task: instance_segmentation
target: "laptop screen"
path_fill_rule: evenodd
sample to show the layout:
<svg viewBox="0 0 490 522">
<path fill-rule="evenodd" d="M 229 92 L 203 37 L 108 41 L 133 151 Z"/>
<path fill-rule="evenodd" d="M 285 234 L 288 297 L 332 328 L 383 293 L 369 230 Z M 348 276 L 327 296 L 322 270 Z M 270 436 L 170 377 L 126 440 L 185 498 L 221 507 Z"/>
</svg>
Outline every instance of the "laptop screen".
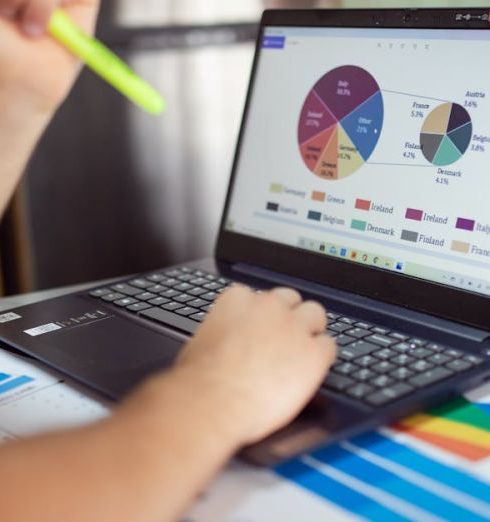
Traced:
<svg viewBox="0 0 490 522">
<path fill-rule="evenodd" d="M 490 296 L 490 79 L 487 63 L 490 52 L 490 30 L 369 29 L 268 27 L 264 32 L 225 225 L 226 230 L 370 266 Z"/>
</svg>

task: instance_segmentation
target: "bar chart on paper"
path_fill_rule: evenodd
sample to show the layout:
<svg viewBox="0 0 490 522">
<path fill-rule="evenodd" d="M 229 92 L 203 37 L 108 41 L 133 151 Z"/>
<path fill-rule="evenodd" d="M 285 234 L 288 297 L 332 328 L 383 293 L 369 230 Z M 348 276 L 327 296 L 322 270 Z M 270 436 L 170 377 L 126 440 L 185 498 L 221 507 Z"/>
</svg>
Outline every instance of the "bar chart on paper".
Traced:
<svg viewBox="0 0 490 522">
<path fill-rule="evenodd" d="M 348 177 L 358 170 L 371 156 L 378 142 L 383 125 L 384 109 L 383 100 L 379 85 L 369 72 L 357 66 L 342 66 L 330 71 L 319 80 L 309 93 L 302 108 L 298 129 L 298 139 L 302 158 L 309 170 L 321 178 L 333 180 Z"/>
<path fill-rule="evenodd" d="M 77 386 L 68 383 L 58 374 L 44 370 L 29 360 L 8 353 L 0 350 L 0 441 L 24 437 L 48 430 L 69 428 L 99 419 L 108 414 L 108 409 L 99 401 L 93 399 L 85 393 L 81 393 Z"/>
</svg>

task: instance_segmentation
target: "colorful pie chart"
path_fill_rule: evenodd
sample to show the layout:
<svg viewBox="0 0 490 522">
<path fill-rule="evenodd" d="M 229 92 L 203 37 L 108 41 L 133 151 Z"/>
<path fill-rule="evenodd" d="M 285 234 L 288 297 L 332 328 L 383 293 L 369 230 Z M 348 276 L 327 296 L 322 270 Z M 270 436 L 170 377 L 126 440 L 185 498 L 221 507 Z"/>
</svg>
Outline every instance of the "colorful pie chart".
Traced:
<svg viewBox="0 0 490 522">
<path fill-rule="evenodd" d="M 458 161 L 466 152 L 471 142 L 473 127 L 471 118 L 467 110 L 462 106 L 458 104 L 449 102 L 440 105 L 433 110 L 427 117 L 422 128 L 420 139 L 421 149 L 425 158 L 431 163 L 437 166 L 448 166 Z"/>
<path fill-rule="evenodd" d="M 382 129 L 384 116 L 384 104 L 379 85 L 369 72 L 357 66 L 348 65 L 339 67 L 328 72 L 313 87 L 305 100 L 301 113 L 298 128 L 298 138 L 301 157 L 309 170 L 321 178 L 328 180 L 338 180 L 352 175 L 370 158 L 379 140 Z"/>
</svg>

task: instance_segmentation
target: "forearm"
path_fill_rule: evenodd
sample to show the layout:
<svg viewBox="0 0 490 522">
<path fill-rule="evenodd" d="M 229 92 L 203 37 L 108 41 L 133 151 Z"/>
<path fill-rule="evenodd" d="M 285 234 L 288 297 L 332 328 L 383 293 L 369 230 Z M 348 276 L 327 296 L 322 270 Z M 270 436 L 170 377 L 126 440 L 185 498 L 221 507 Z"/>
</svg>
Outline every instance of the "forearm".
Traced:
<svg viewBox="0 0 490 522">
<path fill-rule="evenodd" d="M 0 450 L 0 502 L 3 519 L 41 522 L 55 520 L 86 521 L 93 520 L 98 522 L 128 520 L 142 522 L 176 520 L 207 482 L 232 455 L 236 447 L 229 442 L 236 439 L 228 430 L 222 402 L 214 397 L 206 397 L 205 389 L 192 390 L 192 384 L 177 374 L 149 384 L 137 393 L 137 400 L 131 401 L 109 420 L 94 426 L 64 434 L 52 435 L 10 445 Z"/>
<path fill-rule="evenodd" d="M 0 117 L 0 219 L 8 203 L 20 180 L 33 150 L 51 118 L 51 113 L 40 108 L 33 108 L 19 101 L 23 99 L 21 93 L 11 93 L 5 90 L 0 85 L 0 106 L 2 110 Z"/>
</svg>

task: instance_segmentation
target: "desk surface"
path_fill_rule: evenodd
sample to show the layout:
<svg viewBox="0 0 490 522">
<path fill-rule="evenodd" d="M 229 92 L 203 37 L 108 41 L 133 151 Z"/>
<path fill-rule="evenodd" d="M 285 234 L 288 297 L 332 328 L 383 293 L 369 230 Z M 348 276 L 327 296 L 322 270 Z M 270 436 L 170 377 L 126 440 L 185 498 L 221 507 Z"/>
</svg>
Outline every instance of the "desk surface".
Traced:
<svg viewBox="0 0 490 522">
<path fill-rule="evenodd" d="M 234 461 L 216 480 L 198 501 L 186 518 L 186 522 L 253 522 L 298 521 L 304 522 L 368 520 L 409 520 L 437 522 L 443 520 L 490 521 L 490 385 L 471 393 L 444 411 L 434 412 L 411 423 L 411 427 L 390 427 L 342 442 L 290 462 L 273 470 L 260 470 Z M 109 416 L 111 407 L 89 391 L 36 363 L 0 350 L 0 373 L 4 376 L 0 384 L 0 440 L 23 438 L 43 431 L 78 426 Z M 88 284 L 0 300 L 0 311 L 93 286 Z"/>
</svg>

